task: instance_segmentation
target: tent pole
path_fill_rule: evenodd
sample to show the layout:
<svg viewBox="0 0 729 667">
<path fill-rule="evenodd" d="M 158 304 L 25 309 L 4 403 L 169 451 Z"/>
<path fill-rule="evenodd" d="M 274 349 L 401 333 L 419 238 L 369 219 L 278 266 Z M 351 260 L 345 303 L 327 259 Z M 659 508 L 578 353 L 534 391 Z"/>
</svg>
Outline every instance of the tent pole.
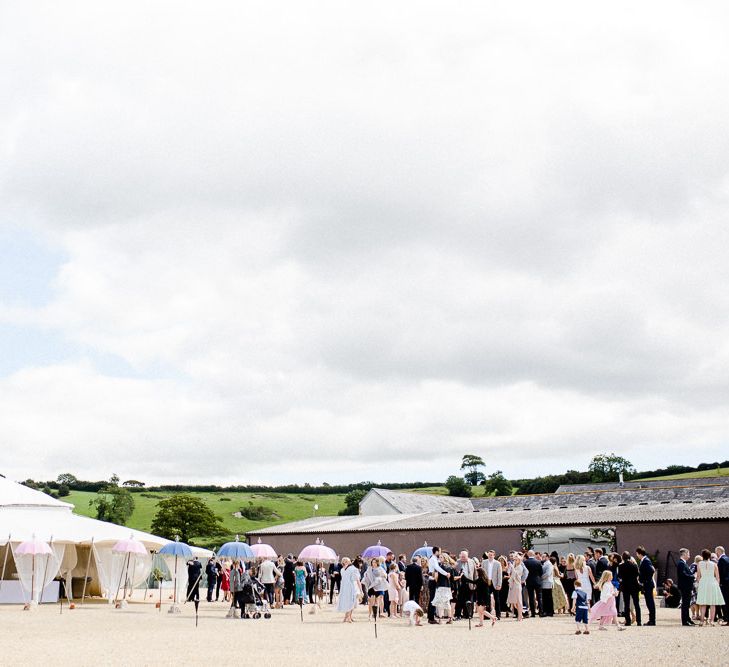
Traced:
<svg viewBox="0 0 729 667">
<path fill-rule="evenodd" d="M 2 582 L 3 582 L 6 570 L 6 566 L 8 557 L 8 553 L 11 548 L 10 539 L 11 541 L 11 534 L 9 534 L 8 539 L 6 544 L 6 548 L 4 556 L 2 571 L 2 575 L 0 577 L 0 592 L 2 589 Z"/>
<path fill-rule="evenodd" d="M 156 554 L 153 554 L 152 566 L 150 572 L 145 581 L 145 592 L 143 597 L 143 601 L 146 601 L 147 591 L 148 593 L 149 581 L 149 577 L 151 576 L 151 572 L 154 570 L 154 566 L 156 562 Z"/>
<path fill-rule="evenodd" d="M 33 553 L 32 558 L 32 569 L 31 588 L 30 605 L 32 605 L 34 596 L 34 585 L 35 563 L 35 553 Z"/>
<path fill-rule="evenodd" d="M 130 588 L 129 596 L 130 600 L 133 595 L 133 589 L 136 572 L 137 560 L 135 556 L 135 563 L 133 567 L 131 584 Z"/>
<path fill-rule="evenodd" d="M 177 576 L 177 572 L 178 556 L 179 555 L 175 554 L 174 576 L 173 577 L 173 604 L 177 605 L 177 591 L 176 586 Z"/>
<path fill-rule="evenodd" d="M 43 577 L 41 584 L 41 589 L 39 599 L 39 604 L 42 604 L 43 596 L 45 585 L 45 581 L 47 574 L 49 557 L 53 554 L 46 554 L 46 559 Z M 51 535 L 50 543 L 49 545 L 52 551 L 53 545 L 53 535 Z"/>
<path fill-rule="evenodd" d="M 114 600 L 115 604 L 118 600 L 118 594 L 121 587 L 122 578 L 123 578 L 125 574 L 124 569 L 124 564 L 122 563 L 121 571 L 120 576 L 118 583 L 117 589 Z"/>
<path fill-rule="evenodd" d="M 90 564 L 92 553 L 94 546 L 94 538 L 92 538 L 89 550 L 89 554 L 87 560 L 86 568 L 83 586 L 82 593 L 82 597 L 81 604 L 84 604 L 85 594 Z"/>
</svg>

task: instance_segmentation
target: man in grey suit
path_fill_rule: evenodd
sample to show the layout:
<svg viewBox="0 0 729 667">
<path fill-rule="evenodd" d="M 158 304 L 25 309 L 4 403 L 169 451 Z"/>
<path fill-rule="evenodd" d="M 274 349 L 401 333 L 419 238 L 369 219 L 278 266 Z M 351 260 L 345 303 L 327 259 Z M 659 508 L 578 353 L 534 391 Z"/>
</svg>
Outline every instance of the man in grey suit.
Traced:
<svg viewBox="0 0 729 667">
<path fill-rule="evenodd" d="M 548 554 L 545 551 L 542 555 L 542 578 L 541 582 L 542 592 L 542 606 L 540 610 L 540 615 L 550 617 L 554 616 L 554 608 L 552 595 L 552 591 L 554 583 L 553 572 L 553 565 Z"/>
<path fill-rule="evenodd" d="M 503 582 L 503 573 L 501 563 L 495 559 L 495 551 L 491 549 L 483 555 L 482 568 L 486 576 L 489 595 L 494 597 L 493 610 L 498 620 L 501 615 L 500 602 L 500 592 Z"/>
<path fill-rule="evenodd" d="M 458 589 L 455 612 L 455 617 L 467 619 L 472 617 L 472 606 L 473 596 L 475 592 L 476 568 L 476 564 L 473 559 L 469 557 L 469 552 L 465 550 L 460 552 L 459 559 L 456 565 L 456 574 L 455 578 L 458 582 Z"/>
</svg>

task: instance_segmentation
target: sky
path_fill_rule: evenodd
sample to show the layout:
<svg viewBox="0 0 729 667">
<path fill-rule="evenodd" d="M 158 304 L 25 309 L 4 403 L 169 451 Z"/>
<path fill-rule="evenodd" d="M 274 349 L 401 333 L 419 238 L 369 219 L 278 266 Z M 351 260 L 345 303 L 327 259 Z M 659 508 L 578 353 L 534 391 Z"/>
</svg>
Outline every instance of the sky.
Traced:
<svg viewBox="0 0 729 667">
<path fill-rule="evenodd" d="M 51 479 L 65 471 L 86 479 L 133 478 L 156 483 L 260 483 L 442 480 L 457 472 L 463 453 L 482 455 L 488 474 L 501 469 L 511 479 L 585 468 L 594 454 L 615 451 L 642 469 L 729 459 L 729 48 L 727 3 L 654 2 L 636 3 L 370 2 L 42 2 L 0 1 L 0 290 L 0 472 L 13 479 Z"/>
</svg>

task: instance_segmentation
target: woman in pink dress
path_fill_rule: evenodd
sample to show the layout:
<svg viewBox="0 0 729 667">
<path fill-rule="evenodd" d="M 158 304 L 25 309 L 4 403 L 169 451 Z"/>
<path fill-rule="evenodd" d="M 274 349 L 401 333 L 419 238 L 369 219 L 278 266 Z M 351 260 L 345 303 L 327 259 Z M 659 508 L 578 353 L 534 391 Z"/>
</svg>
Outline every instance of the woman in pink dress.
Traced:
<svg viewBox="0 0 729 667">
<path fill-rule="evenodd" d="M 388 575 L 388 593 L 390 608 L 390 617 L 395 618 L 399 617 L 397 612 L 401 585 L 400 582 L 400 575 L 399 570 L 396 564 L 392 562 Z"/>
</svg>

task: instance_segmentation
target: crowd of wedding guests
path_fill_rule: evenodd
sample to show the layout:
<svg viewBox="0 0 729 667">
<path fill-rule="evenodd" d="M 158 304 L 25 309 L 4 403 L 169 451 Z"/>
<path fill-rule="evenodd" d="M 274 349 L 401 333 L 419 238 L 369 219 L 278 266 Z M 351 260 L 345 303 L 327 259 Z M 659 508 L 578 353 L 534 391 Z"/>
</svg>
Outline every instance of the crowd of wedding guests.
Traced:
<svg viewBox="0 0 729 667">
<path fill-rule="evenodd" d="M 236 605 L 236 597 L 247 584 L 256 583 L 269 606 L 277 609 L 289 604 L 333 603 L 337 594 L 337 608 L 345 613 L 344 622 L 353 622 L 353 611 L 360 605 L 367 606 L 369 618 L 400 618 L 404 615 L 419 626 L 421 615 L 430 624 L 448 624 L 458 620 L 476 618 L 478 628 L 488 619 L 492 625 L 505 617 L 519 621 L 536 617 L 573 616 L 578 634 L 590 634 L 590 623 L 598 623 L 600 631 L 616 625 L 618 629 L 633 625 L 656 625 L 656 600 L 662 596 L 665 607 L 681 609 L 682 625 L 729 625 L 729 558 L 721 545 L 692 558 L 688 549 L 680 549 L 676 579 L 666 579 L 658 595 L 655 567 L 643 546 L 633 552 L 606 553 L 600 548 L 588 548 L 581 554 L 561 555 L 533 550 L 515 550 L 499 557 L 494 550 L 486 550 L 479 558 L 464 550 L 456 554 L 434 547 L 429 557 L 388 554 L 378 558 L 342 558 L 340 562 L 327 565 L 299 561 L 292 555 L 247 566 L 242 562 L 224 563 L 211 558 L 206 567 L 209 602 L 220 597 Z"/>
</svg>

